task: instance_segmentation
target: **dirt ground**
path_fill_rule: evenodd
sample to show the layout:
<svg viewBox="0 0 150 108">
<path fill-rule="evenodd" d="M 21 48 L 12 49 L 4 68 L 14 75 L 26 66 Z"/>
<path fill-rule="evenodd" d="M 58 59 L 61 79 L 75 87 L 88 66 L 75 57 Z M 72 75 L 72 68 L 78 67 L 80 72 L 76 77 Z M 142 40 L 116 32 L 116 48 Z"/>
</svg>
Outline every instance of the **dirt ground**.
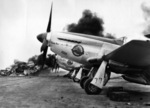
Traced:
<svg viewBox="0 0 150 108">
<path fill-rule="evenodd" d="M 131 84 L 125 81 L 119 77 L 115 77 L 111 79 L 100 95 L 87 95 L 77 82 L 75 83 L 70 79 L 62 77 L 62 75 L 66 73 L 64 72 L 54 73 L 50 73 L 49 69 L 44 71 L 43 70 L 41 75 L 37 77 L 30 76 L 26 77 L 0 77 L 0 108 L 149 108 L 150 106 L 150 87 L 140 87 L 137 85 Z M 113 86 L 122 86 L 127 89 L 134 90 L 135 94 L 133 93 L 131 96 L 131 100 L 129 101 L 117 102 L 119 101 L 113 101 L 106 95 L 108 91 L 108 87 L 109 88 Z"/>
</svg>

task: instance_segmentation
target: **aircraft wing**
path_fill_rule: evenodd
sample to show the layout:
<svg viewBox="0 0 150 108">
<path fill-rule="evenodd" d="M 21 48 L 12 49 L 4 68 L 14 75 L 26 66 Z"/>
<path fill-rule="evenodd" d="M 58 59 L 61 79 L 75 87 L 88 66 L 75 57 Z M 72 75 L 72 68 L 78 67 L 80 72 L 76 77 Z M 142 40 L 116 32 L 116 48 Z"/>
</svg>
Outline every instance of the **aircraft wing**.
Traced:
<svg viewBox="0 0 150 108">
<path fill-rule="evenodd" d="M 105 56 L 105 60 L 112 60 L 125 64 L 133 66 L 137 66 L 142 67 L 149 66 L 150 64 L 150 41 L 134 40 L 133 40 L 129 42 L 115 50 Z"/>
<path fill-rule="evenodd" d="M 88 62 L 92 64 L 100 64 L 102 62 L 102 58 L 95 57 L 91 57 L 87 59 Z"/>
<path fill-rule="evenodd" d="M 134 40 L 133 40 L 129 42 L 115 50 L 105 55 L 104 56 L 103 58 L 93 57 L 89 58 L 87 61 L 92 64 L 98 64 L 102 62 L 102 60 L 107 60 L 105 61 L 111 60 L 121 63 L 125 65 L 137 66 L 141 67 L 150 66 L 150 41 Z"/>
</svg>

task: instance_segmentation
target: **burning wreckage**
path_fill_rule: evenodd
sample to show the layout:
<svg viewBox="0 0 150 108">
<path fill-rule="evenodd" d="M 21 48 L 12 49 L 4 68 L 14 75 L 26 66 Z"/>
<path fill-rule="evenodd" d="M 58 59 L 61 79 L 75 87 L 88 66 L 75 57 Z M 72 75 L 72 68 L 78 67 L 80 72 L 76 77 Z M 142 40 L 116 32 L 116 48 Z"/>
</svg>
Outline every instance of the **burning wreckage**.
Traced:
<svg viewBox="0 0 150 108">
<path fill-rule="evenodd" d="M 9 67 L 4 70 L 0 70 L 0 75 L 3 76 L 25 76 L 30 75 L 37 72 L 40 68 L 40 65 L 35 65 L 37 64 L 33 61 L 28 60 L 28 62 L 27 63 L 22 61 L 16 60 L 14 60 L 14 64 L 13 64 Z"/>
<path fill-rule="evenodd" d="M 40 71 L 41 70 L 46 68 L 53 67 L 51 66 L 52 62 L 51 64 L 52 58 L 51 60 L 52 56 L 49 54 L 47 58 L 46 57 L 46 62 L 44 64 L 46 65 L 43 65 L 43 60 L 42 55 L 36 55 L 30 58 L 29 59 L 27 62 L 16 60 L 14 60 L 14 64 L 13 64 L 9 67 L 8 67 L 5 69 L 0 70 L 0 76 L 27 76 L 31 75 L 35 76 L 33 75 L 38 75 Z"/>
</svg>

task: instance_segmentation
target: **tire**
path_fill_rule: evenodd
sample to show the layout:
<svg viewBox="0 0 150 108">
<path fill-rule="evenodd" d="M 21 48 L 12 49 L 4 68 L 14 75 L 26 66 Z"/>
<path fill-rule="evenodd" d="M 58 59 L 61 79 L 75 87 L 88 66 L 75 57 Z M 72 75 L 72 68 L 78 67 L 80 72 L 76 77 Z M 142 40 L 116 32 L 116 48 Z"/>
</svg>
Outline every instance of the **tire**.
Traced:
<svg viewBox="0 0 150 108">
<path fill-rule="evenodd" d="M 103 90 L 97 87 L 92 84 L 91 85 L 92 78 L 90 78 L 86 80 L 84 85 L 84 89 L 87 94 L 91 95 L 95 95 L 100 94 L 100 92 Z"/>
<path fill-rule="evenodd" d="M 87 76 L 89 72 L 89 70 L 83 69 L 82 72 L 82 77 L 80 78 Z"/>
<path fill-rule="evenodd" d="M 85 81 L 89 78 L 88 76 L 84 76 L 80 81 L 80 85 L 83 90 L 84 88 Z"/>
</svg>

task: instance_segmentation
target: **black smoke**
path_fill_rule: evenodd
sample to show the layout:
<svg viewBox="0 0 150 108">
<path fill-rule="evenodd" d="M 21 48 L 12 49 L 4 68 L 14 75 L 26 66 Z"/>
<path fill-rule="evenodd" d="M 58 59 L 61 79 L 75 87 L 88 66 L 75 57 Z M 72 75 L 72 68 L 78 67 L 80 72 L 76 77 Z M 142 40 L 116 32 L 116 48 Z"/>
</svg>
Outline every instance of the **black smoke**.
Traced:
<svg viewBox="0 0 150 108">
<path fill-rule="evenodd" d="M 114 39 L 116 38 L 114 34 L 108 33 L 104 36 L 107 38 Z"/>
<path fill-rule="evenodd" d="M 67 31 L 72 32 L 78 33 L 89 34 L 97 36 L 103 36 L 104 27 L 103 26 L 104 23 L 102 18 L 100 18 L 94 13 L 93 13 L 89 10 L 84 10 L 82 14 L 82 16 L 79 20 L 77 24 L 75 23 L 69 24 L 67 27 Z"/>
</svg>

